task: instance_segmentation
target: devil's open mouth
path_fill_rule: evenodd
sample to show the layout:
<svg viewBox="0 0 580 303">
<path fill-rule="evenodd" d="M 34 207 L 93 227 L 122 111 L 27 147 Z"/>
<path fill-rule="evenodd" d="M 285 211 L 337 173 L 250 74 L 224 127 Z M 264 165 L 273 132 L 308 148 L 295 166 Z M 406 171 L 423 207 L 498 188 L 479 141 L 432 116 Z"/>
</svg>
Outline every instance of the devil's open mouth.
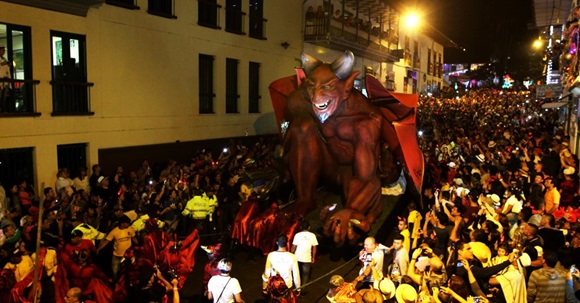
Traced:
<svg viewBox="0 0 580 303">
<path fill-rule="evenodd" d="M 330 100 L 326 102 L 321 104 L 314 104 L 316 108 L 320 110 L 324 110 L 327 109 L 331 102 Z"/>
</svg>

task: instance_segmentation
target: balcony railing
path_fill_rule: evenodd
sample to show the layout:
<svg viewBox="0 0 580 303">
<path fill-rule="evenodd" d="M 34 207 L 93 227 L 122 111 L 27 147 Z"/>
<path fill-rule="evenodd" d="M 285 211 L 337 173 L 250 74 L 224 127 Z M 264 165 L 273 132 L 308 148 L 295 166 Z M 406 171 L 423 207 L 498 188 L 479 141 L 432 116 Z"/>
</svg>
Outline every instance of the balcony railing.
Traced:
<svg viewBox="0 0 580 303">
<path fill-rule="evenodd" d="M 94 86 L 94 83 L 68 81 L 54 80 L 49 83 L 53 86 L 53 109 L 52 116 L 77 115 L 93 115 L 94 113 L 90 111 L 90 87 Z"/>
<path fill-rule="evenodd" d="M 0 116 L 39 116 L 40 114 L 36 113 L 35 90 L 36 86 L 41 82 L 37 80 L 22 80 L 0 79 Z"/>
<path fill-rule="evenodd" d="M 383 53 L 377 57 L 385 57 L 385 54 L 393 53 L 398 44 L 398 36 L 394 29 L 381 32 L 378 28 L 367 28 L 357 25 L 352 25 L 343 20 L 327 17 L 321 18 L 309 18 L 305 20 L 305 40 L 312 42 L 325 40 L 331 42 L 334 40 L 342 44 L 339 48 L 344 48 L 344 42 L 349 43 L 353 43 L 359 48 L 368 51 L 368 55 L 377 56 L 378 53 Z"/>
</svg>

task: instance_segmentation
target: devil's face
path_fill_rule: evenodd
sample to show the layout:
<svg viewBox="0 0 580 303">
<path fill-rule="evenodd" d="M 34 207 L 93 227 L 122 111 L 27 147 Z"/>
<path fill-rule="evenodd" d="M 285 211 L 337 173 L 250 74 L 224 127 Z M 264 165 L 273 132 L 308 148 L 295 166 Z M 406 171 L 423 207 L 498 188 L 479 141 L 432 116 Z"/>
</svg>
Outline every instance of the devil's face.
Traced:
<svg viewBox="0 0 580 303">
<path fill-rule="evenodd" d="M 315 69 L 304 81 L 314 112 L 323 124 L 336 110 L 345 98 L 344 82 L 338 79 L 327 64 L 323 64 Z"/>
</svg>

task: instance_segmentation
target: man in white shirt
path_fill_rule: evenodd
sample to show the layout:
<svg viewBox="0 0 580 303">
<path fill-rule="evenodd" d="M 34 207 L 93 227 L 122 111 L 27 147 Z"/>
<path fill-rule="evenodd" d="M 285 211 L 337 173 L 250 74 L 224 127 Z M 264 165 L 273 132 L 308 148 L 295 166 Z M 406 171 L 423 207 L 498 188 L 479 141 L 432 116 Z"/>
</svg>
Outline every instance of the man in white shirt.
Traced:
<svg viewBox="0 0 580 303">
<path fill-rule="evenodd" d="M 371 266 L 373 259 L 376 272 L 383 276 L 383 268 L 384 256 L 391 249 L 379 243 L 376 243 L 375 237 L 367 237 L 364 242 L 364 246 L 359 255 L 359 260 L 363 261 L 363 266 L 358 274 L 362 276 L 368 266 Z M 363 288 L 368 288 L 374 282 L 374 278 L 372 274 L 367 276 L 366 276 L 363 282 Z"/>
<path fill-rule="evenodd" d="M 246 303 L 241 297 L 242 290 L 238 280 L 235 278 L 230 277 L 230 273 L 232 266 L 230 259 L 223 259 L 218 262 L 217 268 L 220 272 L 220 274 L 211 277 L 208 283 L 208 299 L 213 300 L 214 303 L 230 303 L 237 302 Z"/>
<path fill-rule="evenodd" d="M 292 253 L 288 251 L 286 247 L 288 240 L 287 235 L 279 235 L 277 243 L 279 249 L 268 254 L 265 267 L 264 273 L 262 277 L 263 279 L 263 289 L 266 289 L 267 283 L 269 278 L 279 273 L 283 279 L 288 289 L 299 288 L 301 283 L 298 264 L 296 256 Z"/>
<path fill-rule="evenodd" d="M 300 271 L 300 277 L 302 285 L 308 282 L 311 270 L 313 264 L 315 259 L 318 242 L 315 234 L 309 231 L 310 225 L 308 221 L 304 220 L 301 225 L 302 230 L 295 235 L 292 243 L 291 252 L 294 253 L 297 259 Z"/>
<path fill-rule="evenodd" d="M 395 235 L 393 242 L 394 255 L 393 256 L 393 262 L 390 268 L 391 279 L 394 281 L 399 281 L 400 283 L 400 278 L 407 273 L 409 261 L 409 254 L 407 249 L 403 245 L 405 237 L 399 233 L 399 234 Z"/>
</svg>

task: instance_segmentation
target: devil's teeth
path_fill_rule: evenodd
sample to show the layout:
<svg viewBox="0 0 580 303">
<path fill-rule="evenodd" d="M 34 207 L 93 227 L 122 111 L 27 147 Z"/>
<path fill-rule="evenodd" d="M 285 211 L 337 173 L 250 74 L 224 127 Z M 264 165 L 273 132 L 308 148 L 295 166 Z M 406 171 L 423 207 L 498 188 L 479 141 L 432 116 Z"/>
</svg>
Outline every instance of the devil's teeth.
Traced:
<svg viewBox="0 0 580 303">
<path fill-rule="evenodd" d="M 330 101 L 325 102 L 327 103 L 321 104 L 320 105 L 318 104 L 314 105 L 319 109 L 321 109 L 321 110 L 326 108 L 329 104 Z"/>
</svg>

